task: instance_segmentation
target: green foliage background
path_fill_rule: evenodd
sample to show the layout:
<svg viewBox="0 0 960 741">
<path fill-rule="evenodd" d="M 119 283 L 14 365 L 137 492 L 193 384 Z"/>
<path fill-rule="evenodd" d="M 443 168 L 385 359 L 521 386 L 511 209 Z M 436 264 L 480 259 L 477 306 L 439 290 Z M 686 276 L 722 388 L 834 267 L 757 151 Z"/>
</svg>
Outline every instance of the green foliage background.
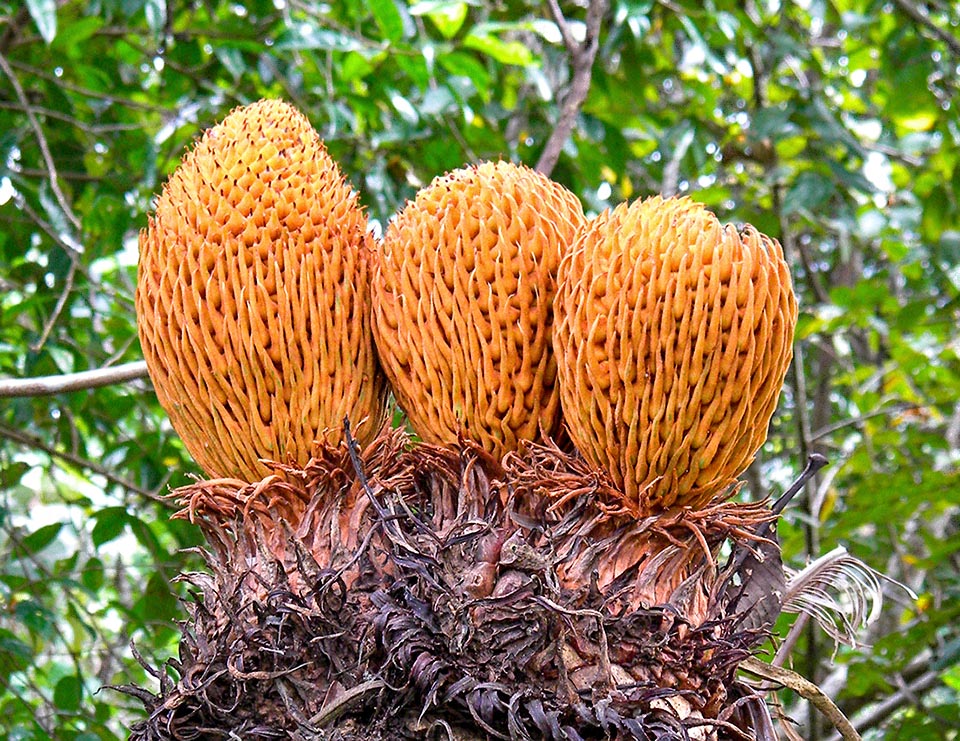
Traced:
<svg viewBox="0 0 960 741">
<path fill-rule="evenodd" d="M 652 193 L 690 193 L 729 220 L 752 223 L 783 242 L 801 298 L 796 360 L 766 447 L 746 476 L 753 498 L 781 492 L 814 450 L 832 463 L 791 509 L 781 530 L 786 556 L 794 567 L 838 545 L 915 590 L 918 600 L 889 588 L 883 614 L 867 631 L 871 647 L 838 651 L 814 632 L 805 632 L 793 654 L 794 668 L 825 686 L 870 738 L 957 739 L 960 723 L 960 488 L 958 481 L 960 422 L 960 147 L 960 8 L 944 2 L 852 0 L 740 1 L 612 0 L 604 20 L 592 87 L 552 177 L 578 193 L 589 212 Z M 198 133 L 237 106 L 265 96 L 285 98 L 304 110 L 380 225 L 432 177 L 468 162 L 503 157 L 533 165 L 558 118 L 570 74 L 570 58 L 546 9 L 536 2 L 352 1 L 0 0 L 0 378 L 57 375 L 140 359 L 133 304 L 137 234 L 161 185 Z M 157 497 L 197 473 L 145 380 L 51 396 L 0 399 L 0 735 L 12 739 L 119 739 L 140 711 L 129 699 L 99 687 L 133 681 L 154 685 L 130 652 L 130 641 L 155 666 L 175 651 L 185 589 L 174 577 L 200 565 L 186 549 L 201 542 L 193 526 L 173 521 Z M 790 706 L 805 738 L 829 738 L 799 707 Z M 574 30 L 583 28 L 584 8 L 567 1 L 562 7 Z"/>
</svg>

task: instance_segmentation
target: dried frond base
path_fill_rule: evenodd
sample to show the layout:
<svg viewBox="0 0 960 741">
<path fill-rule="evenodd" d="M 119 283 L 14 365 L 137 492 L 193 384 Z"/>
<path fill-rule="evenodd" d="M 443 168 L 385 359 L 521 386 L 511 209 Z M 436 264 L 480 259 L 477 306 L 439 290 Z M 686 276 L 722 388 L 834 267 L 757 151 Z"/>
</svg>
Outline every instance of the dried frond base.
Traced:
<svg viewBox="0 0 960 741">
<path fill-rule="evenodd" d="M 184 576 L 197 590 L 183 629 L 179 660 L 169 662 L 179 681 L 158 670 L 159 694 L 126 687 L 144 701 L 149 714 L 130 734 L 137 741 L 196 738 L 295 739 L 775 739 L 763 698 L 736 678 L 737 667 L 757 646 L 780 608 L 773 582 L 782 578 L 777 545 L 756 532 L 773 518 L 767 505 L 718 501 L 701 511 L 681 510 L 638 521 L 608 505 L 609 480 L 554 446 L 539 446 L 499 462 L 466 443 L 455 449 L 411 444 L 402 432 L 391 431 L 372 443 L 353 466 L 349 449 L 321 449 L 305 469 L 275 465 L 273 476 L 253 484 L 229 480 L 200 482 L 175 492 L 185 516 L 199 523 L 209 542 L 207 573 Z M 733 550 L 722 567 L 719 554 L 724 543 Z M 761 589 L 746 590 L 751 579 L 766 579 Z M 759 593 L 772 593 L 769 601 L 751 599 Z"/>
</svg>

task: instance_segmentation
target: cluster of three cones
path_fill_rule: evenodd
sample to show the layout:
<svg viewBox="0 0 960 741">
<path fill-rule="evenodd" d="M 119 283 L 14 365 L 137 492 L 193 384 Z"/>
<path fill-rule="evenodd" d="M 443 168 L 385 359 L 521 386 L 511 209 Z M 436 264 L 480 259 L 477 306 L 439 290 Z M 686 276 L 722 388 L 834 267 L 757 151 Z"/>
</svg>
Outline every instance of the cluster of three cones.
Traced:
<svg viewBox="0 0 960 741">
<path fill-rule="evenodd" d="M 606 470 L 623 495 L 622 505 L 639 515 L 674 506 L 701 506 L 727 487 L 750 463 L 764 439 L 790 359 L 797 307 L 780 245 L 749 227 L 739 232 L 690 199 L 646 199 L 586 219 L 575 195 L 531 169 L 502 162 L 463 168 L 433 181 L 388 225 L 382 241 L 372 237 L 356 198 L 306 118 L 281 101 L 263 101 L 237 110 L 205 134 L 167 183 L 142 238 L 137 301 L 141 344 L 160 401 L 190 452 L 210 476 L 257 480 L 268 472 L 261 458 L 306 464 L 316 439 L 336 443 L 346 416 L 362 444 L 374 438 L 385 420 L 389 389 L 424 441 L 448 445 L 465 436 L 498 457 L 563 428 L 589 463 Z"/>
</svg>

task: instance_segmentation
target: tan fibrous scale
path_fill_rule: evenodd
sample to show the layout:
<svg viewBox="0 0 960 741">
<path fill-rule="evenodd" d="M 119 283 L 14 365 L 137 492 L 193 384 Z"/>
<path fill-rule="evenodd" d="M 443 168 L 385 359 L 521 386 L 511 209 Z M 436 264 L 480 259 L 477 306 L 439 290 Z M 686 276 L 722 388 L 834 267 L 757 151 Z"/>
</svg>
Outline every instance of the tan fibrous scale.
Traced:
<svg viewBox="0 0 960 741">
<path fill-rule="evenodd" d="M 423 440 L 439 444 L 456 443 L 460 434 L 499 457 L 544 433 L 553 434 L 559 430 L 560 409 L 551 339 L 557 267 L 584 219 L 581 204 L 571 192 L 529 168 L 505 162 L 488 162 L 450 172 L 421 190 L 388 227 L 381 245 L 373 280 L 374 332 L 382 362 L 395 394 L 414 429 Z"/>
<path fill-rule="evenodd" d="M 607 470 L 624 496 L 623 504 L 640 515 L 675 506 L 702 506 L 727 487 L 745 470 L 764 441 L 791 357 L 798 308 L 780 244 L 749 226 L 722 225 L 713 213 L 688 198 L 652 198 L 603 212 L 582 231 L 559 269 L 555 344 L 564 414 L 571 438 L 588 461 Z"/>
<path fill-rule="evenodd" d="M 232 111 L 221 123 L 208 130 L 169 179 L 141 236 L 136 302 L 140 340 L 158 398 L 192 456 L 210 476 L 258 480 L 270 471 L 258 458 L 306 465 L 315 439 L 336 442 L 345 416 L 350 418 L 360 443 L 373 439 L 385 416 L 386 385 L 376 359 L 370 326 L 369 256 L 371 236 L 356 197 L 305 116 L 282 101 L 266 100 Z"/>
</svg>

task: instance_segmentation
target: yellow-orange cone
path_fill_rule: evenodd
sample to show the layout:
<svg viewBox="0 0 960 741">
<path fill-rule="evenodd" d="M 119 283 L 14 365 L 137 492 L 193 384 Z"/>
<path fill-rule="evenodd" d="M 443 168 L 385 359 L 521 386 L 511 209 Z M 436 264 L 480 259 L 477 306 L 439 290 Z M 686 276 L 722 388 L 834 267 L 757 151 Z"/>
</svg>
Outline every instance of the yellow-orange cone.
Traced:
<svg viewBox="0 0 960 741">
<path fill-rule="evenodd" d="M 368 237 L 365 218 L 353 193 L 305 116 L 281 101 L 266 100 L 238 109 L 206 133 L 166 183 L 147 228 L 140 233 L 140 259 L 136 297 L 140 342 L 159 400 L 190 453 L 211 477 L 261 478 L 270 471 L 257 461 L 260 457 L 306 465 L 315 439 L 337 442 L 344 417 L 350 417 L 359 441 L 372 440 L 384 418 L 386 388 L 375 357 L 370 322 Z"/>
<path fill-rule="evenodd" d="M 749 226 L 738 232 L 732 225 L 721 225 L 714 214 L 688 198 L 653 198 L 604 212 L 579 233 L 576 244 L 561 264 L 556 308 L 557 324 L 554 336 L 564 414 L 574 443 L 590 462 L 607 470 L 623 492 L 624 504 L 640 514 L 674 506 L 703 506 L 748 467 L 765 438 L 791 357 L 797 305 L 780 245 Z"/>
<path fill-rule="evenodd" d="M 572 193 L 531 169 L 505 162 L 487 163 L 450 172 L 421 190 L 389 226 L 381 246 L 373 283 L 374 331 L 382 362 L 397 398 L 420 438 L 433 443 L 453 443 L 462 434 L 498 457 L 519 447 L 523 441 L 536 439 L 541 429 L 548 434 L 558 431 L 560 411 L 551 341 L 557 266 L 584 219 L 580 203 Z"/>
</svg>

